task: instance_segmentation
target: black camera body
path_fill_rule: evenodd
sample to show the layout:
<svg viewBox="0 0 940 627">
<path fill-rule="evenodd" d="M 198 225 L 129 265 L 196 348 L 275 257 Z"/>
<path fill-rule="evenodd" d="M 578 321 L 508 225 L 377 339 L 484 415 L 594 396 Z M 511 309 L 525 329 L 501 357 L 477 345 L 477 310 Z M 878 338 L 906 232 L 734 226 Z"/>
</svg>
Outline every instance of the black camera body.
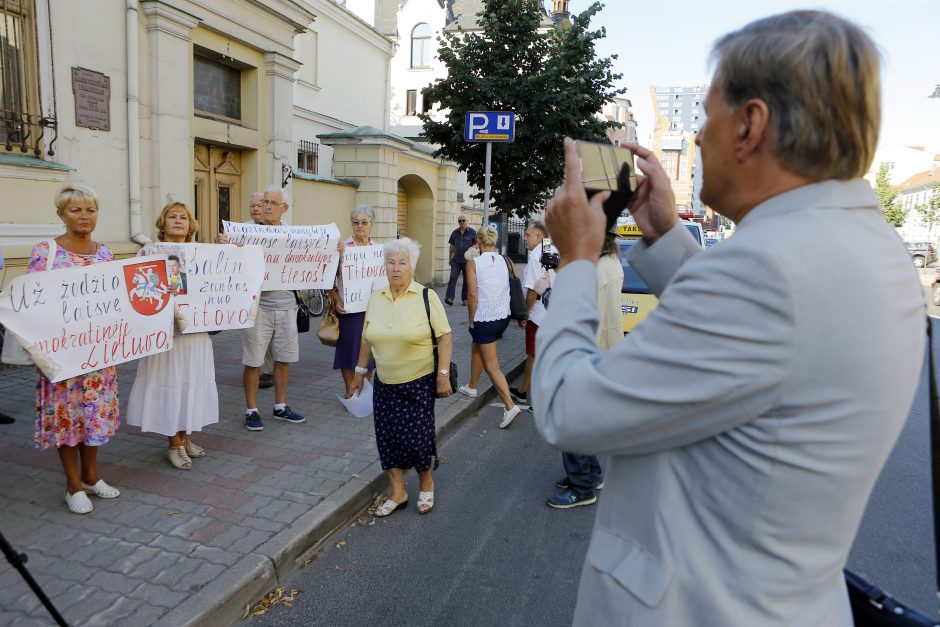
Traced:
<svg viewBox="0 0 940 627">
<path fill-rule="evenodd" d="M 543 251 L 538 262 L 547 270 L 557 270 L 560 262 L 560 257 L 557 252 L 547 251 Z"/>
</svg>

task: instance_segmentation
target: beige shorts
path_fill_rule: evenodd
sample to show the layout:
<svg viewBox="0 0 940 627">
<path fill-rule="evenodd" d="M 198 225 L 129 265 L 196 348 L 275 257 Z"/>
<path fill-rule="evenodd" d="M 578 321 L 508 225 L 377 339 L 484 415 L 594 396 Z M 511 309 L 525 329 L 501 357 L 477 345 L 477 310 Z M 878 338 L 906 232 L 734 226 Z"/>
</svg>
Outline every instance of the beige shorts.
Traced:
<svg viewBox="0 0 940 627">
<path fill-rule="evenodd" d="M 275 362 L 293 363 L 299 361 L 299 343 L 296 323 L 297 309 L 273 310 L 259 307 L 254 327 L 243 329 L 243 365 L 251 367 L 262 367 L 268 345 L 272 346 L 273 358 Z"/>
</svg>

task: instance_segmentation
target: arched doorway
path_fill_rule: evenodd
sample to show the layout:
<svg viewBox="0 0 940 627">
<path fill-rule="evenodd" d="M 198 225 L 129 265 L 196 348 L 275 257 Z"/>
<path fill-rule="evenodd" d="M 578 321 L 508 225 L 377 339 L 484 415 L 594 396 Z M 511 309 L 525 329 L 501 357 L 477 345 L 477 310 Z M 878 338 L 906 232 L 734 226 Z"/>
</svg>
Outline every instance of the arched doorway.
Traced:
<svg viewBox="0 0 940 627">
<path fill-rule="evenodd" d="M 407 175 L 398 180 L 398 233 L 418 242 L 422 246 L 415 274 L 416 281 L 429 285 L 433 280 L 433 264 L 435 252 L 433 208 L 434 204 L 433 191 L 426 181 L 417 175 Z"/>
</svg>

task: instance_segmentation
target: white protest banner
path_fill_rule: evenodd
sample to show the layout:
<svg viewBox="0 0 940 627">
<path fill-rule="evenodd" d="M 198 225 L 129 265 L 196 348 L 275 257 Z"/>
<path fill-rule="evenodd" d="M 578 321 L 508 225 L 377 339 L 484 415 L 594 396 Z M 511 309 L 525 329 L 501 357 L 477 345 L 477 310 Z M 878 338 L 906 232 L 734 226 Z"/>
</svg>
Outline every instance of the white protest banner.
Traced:
<svg viewBox="0 0 940 627">
<path fill-rule="evenodd" d="M 335 224 L 312 226 L 273 226 L 236 223 L 223 220 L 223 229 L 232 244 L 259 245 L 264 250 L 265 273 L 262 290 L 332 289 L 340 256 L 337 249 L 339 230 Z"/>
<path fill-rule="evenodd" d="M 43 373 L 54 382 L 172 349 L 174 313 L 173 298 L 169 288 L 165 255 L 152 255 L 124 260 L 27 274 L 16 278 L 0 296 L 0 323 L 15 333 Z"/>
<path fill-rule="evenodd" d="M 167 254 L 168 261 L 168 284 L 175 297 L 175 301 L 186 323 L 183 334 L 246 328 L 254 325 L 264 272 L 263 252 L 260 246 L 243 246 L 196 243 L 154 243 L 144 248 L 143 252 Z"/>
<path fill-rule="evenodd" d="M 365 312 L 369 299 L 372 293 L 385 287 L 388 283 L 385 271 L 383 247 L 379 244 L 369 246 L 346 246 L 341 265 L 344 310 L 348 313 Z"/>
</svg>

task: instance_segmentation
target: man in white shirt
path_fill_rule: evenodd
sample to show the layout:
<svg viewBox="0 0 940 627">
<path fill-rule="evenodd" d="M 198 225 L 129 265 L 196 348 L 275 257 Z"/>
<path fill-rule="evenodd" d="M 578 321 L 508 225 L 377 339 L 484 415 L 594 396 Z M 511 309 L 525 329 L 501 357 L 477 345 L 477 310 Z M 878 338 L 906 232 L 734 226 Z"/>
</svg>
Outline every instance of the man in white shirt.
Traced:
<svg viewBox="0 0 940 627">
<path fill-rule="evenodd" d="M 538 329 L 546 314 L 546 310 L 541 300 L 541 294 L 535 290 L 536 282 L 540 279 L 549 278 L 549 273 L 554 274 L 554 271 L 548 271 L 540 263 L 542 248 L 542 241 L 549 235 L 545 226 L 541 221 L 531 221 L 528 226 L 525 233 L 524 243 L 528 251 L 528 256 L 523 278 L 523 288 L 526 292 L 527 305 L 529 309 L 529 317 L 525 324 L 526 336 L 526 360 L 523 384 L 516 388 L 510 388 L 510 393 L 517 402 L 528 403 L 528 391 L 531 381 L 532 369 L 535 358 L 535 340 Z"/>
</svg>

